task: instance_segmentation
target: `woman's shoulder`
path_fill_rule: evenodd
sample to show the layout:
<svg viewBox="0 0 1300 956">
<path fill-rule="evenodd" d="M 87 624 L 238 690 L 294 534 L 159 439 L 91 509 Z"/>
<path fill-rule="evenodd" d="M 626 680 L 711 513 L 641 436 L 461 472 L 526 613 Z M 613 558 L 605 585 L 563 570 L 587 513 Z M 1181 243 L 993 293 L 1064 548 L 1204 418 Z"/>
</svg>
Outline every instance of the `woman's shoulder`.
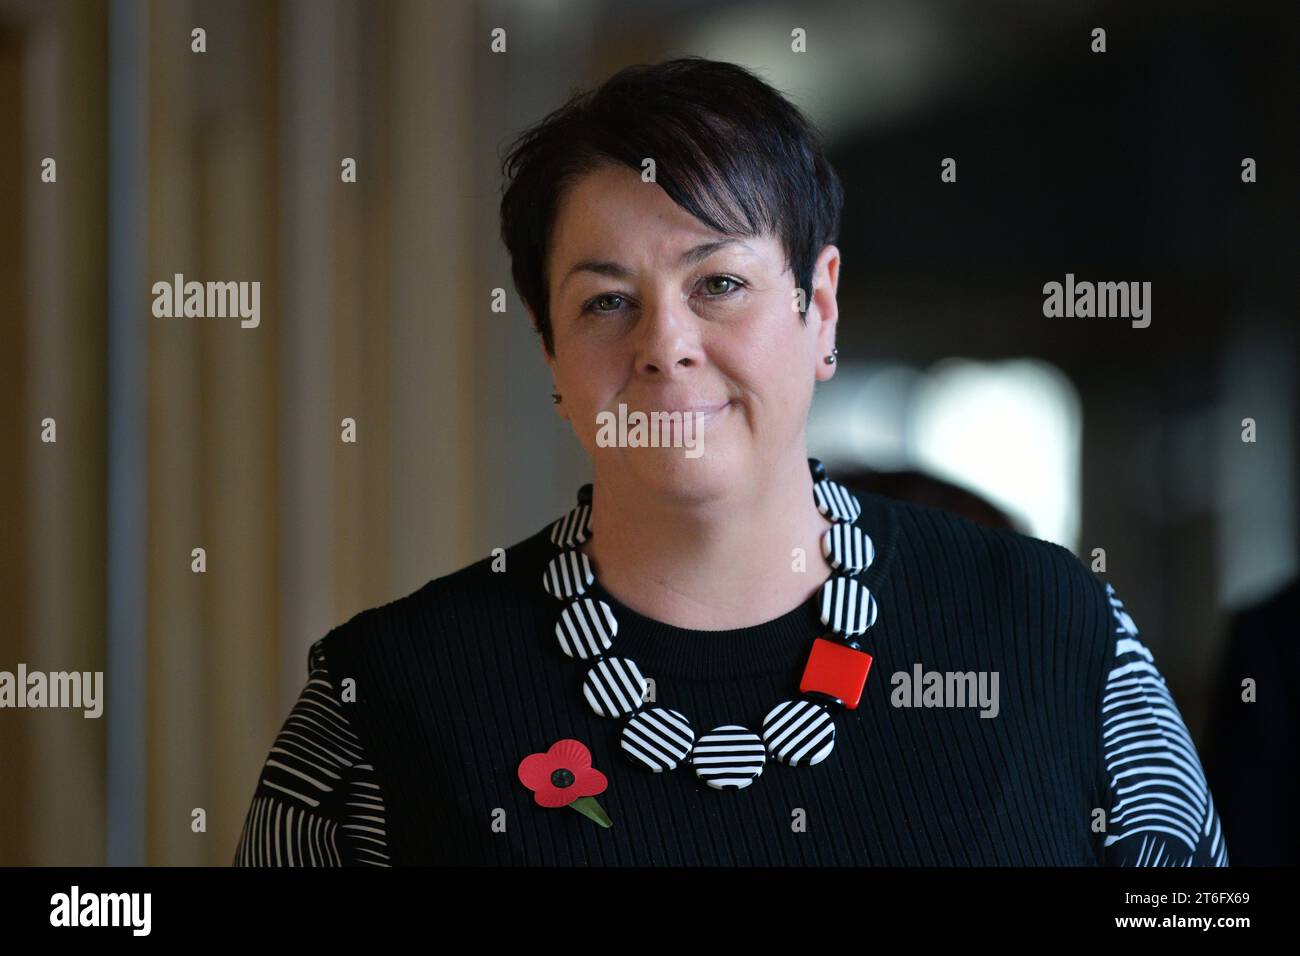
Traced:
<svg viewBox="0 0 1300 956">
<path fill-rule="evenodd" d="M 978 564 L 1002 570 L 1036 567 L 1064 574 L 1073 579 L 1091 579 L 1092 574 L 1075 553 L 1062 545 L 1018 530 L 987 524 L 961 513 L 934 505 L 901 499 L 889 499 L 889 508 L 898 527 L 898 549 L 928 556 L 946 563 Z"/>
<path fill-rule="evenodd" d="M 378 636 L 401 634 L 416 626 L 423 629 L 462 616 L 469 611 L 488 606 L 498 607 L 529 598 L 529 586 L 540 592 L 540 579 L 529 573 L 542 565 L 554 521 L 550 521 L 540 529 L 511 545 L 490 547 L 486 554 L 454 570 L 428 580 L 418 587 L 390 600 L 368 606 L 350 616 L 312 646 L 326 650 L 344 641 L 371 640 Z"/>
<path fill-rule="evenodd" d="M 1068 547 L 1017 530 L 982 524 L 964 515 L 935 506 L 894 499 L 892 506 L 899 529 L 893 582 L 909 593 L 915 588 L 930 588 L 934 601 L 968 609 L 976 608 L 1031 640 L 1085 642 L 1103 656 L 1110 643 L 1110 601 L 1105 580 Z"/>
</svg>

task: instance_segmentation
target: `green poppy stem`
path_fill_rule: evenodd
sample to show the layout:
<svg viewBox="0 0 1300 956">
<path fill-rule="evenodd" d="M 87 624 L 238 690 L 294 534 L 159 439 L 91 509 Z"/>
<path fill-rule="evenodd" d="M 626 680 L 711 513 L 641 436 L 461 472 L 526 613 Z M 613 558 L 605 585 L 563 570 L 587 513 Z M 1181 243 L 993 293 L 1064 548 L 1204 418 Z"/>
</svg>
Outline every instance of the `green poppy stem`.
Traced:
<svg viewBox="0 0 1300 956">
<path fill-rule="evenodd" d="M 591 819 L 603 827 L 608 828 L 612 826 L 612 821 L 597 801 L 591 795 L 574 799 L 568 806 Z"/>
</svg>

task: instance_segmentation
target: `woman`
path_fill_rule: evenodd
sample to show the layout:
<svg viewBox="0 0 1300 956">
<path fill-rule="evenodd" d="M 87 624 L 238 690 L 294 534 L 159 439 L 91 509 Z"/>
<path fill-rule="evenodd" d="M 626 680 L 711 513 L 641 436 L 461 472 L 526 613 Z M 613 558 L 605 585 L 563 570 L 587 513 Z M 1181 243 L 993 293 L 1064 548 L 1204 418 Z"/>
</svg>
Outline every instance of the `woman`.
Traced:
<svg viewBox="0 0 1300 956">
<path fill-rule="evenodd" d="M 554 406 L 590 454 L 594 474 L 569 511 L 509 548 L 339 625 L 311 647 L 309 681 L 267 760 L 236 854 L 237 864 L 934 865 L 1226 864 L 1226 850 L 1200 764 L 1177 709 L 1119 599 L 1064 548 L 937 510 L 847 490 L 806 454 L 805 425 L 815 384 L 835 374 L 841 187 L 808 123 L 778 92 L 736 65 L 691 58 L 624 70 L 519 137 L 507 161 L 501 222 L 516 281 L 555 381 Z M 607 427 L 614 413 L 684 413 L 652 443 Z M 562 806 L 594 791 L 609 828 Z M 590 788 L 583 751 L 603 778 Z"/>
</svg>

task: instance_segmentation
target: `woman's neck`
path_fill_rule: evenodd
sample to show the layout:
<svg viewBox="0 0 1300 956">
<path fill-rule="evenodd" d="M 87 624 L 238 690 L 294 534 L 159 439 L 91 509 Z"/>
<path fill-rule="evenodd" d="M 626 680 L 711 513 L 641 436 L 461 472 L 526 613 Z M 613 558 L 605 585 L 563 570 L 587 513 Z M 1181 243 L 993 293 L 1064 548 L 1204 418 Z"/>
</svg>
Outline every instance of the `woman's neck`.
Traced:
<svg viewBox="0 0 1300 956">
<path fill-rule="evenodd" d="M 598 483 L 593 491 L 592 536 L 580 547 L 591 559 L 601 585 L 632 610 L 659 621 L 687 629 L 722 630 L 751 626 L 777 618 L 810 598 L 833 571 L 822 554 L 821 538 L 831 523 L 816 510 L 806 458 L 801 458 L 765 477 L 753 487 L 697 507 L 662 501 L 635 484 L 611 480 Z"/>
</svg>

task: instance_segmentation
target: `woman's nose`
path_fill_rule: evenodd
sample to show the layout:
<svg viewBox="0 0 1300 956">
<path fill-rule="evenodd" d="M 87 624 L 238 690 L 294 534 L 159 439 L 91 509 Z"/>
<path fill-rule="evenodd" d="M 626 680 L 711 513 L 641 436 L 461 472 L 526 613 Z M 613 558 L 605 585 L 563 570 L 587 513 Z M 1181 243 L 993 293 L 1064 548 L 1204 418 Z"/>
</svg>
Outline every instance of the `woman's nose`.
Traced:
<svg viewBox="0 0 1300 956">
<path fill-rule="evenodd" d="M 640 320 L 637 361 L 637 370 L 650 374 L 667 373 L 697 364 L 701 356 L 699 340 L 698 317 L 691 311 L 686 295 L 657 297 L 644 306 Z"/>
</svg>

